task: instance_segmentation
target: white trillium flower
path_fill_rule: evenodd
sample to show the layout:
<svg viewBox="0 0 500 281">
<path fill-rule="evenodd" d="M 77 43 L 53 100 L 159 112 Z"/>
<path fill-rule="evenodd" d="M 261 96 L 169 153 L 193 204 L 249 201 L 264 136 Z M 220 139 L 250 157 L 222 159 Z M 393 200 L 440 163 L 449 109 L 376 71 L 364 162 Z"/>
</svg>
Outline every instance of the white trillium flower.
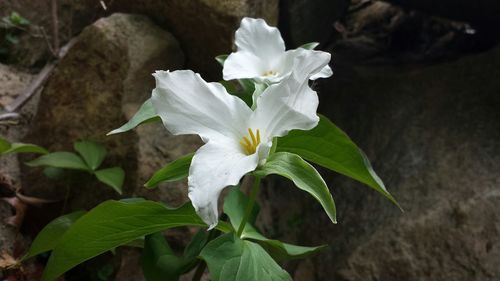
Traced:
<svg viewBox="0 0 500 281">
<path fill-rule="evenodd" d="M 225 61 L 223 67 L 223 76 L 224 80 L 242 79 L 249 78 L 253 79 L 261 83 L 271 84 L 279 82 L 292 73 L 295 59 L 304 53 L 315 52 L 301 48 L 285 51 L 285 45 L 278 28 L 268 26 L 263 19 L 243 18 L 240 27 L 235 34 L 235 44 L 237 48 L 236 52 L 230 54 Z M 329 77 L 333 74 L 332 69 L 327 65 L 313 73 L 309 79 L 314 80 L 318 78 L 325 78 Z"/>
<path fill-rule="evenodd" d="M 200 75 L 188 70 L 172 71 L 158 71 L 153 74 L 156 80 L 156 87 L 153 91 L 152 102 L 165 127 L 174 135 L 189 134 L 198 134 L 205 143 L 195 154 L 192 160 L 188 175 L 189 197 L 199 216 L 212 228 L 216 226 L 218 221 L 217 203 L 220 192 L 227 186 L 237 185 L 244 175 L 254 170 L 265 161 L 269 154 L 273 138 L 283 136 L 293 129 L 309 130 L 316 126 L 319 120 L 316 112 L 318 105 L 318 96 L 308 85 L 309 77 L 324 67 L 330 59 L 330 55 L 322 52 L 311 52 L 296 58 L 296 68 L 292 74 L 281 83 L 269 86 L 256 102 L 256 107 L 254 111 L 239 98 L 229 94 L 220 83 L 206 83 Z"/>
</svg>

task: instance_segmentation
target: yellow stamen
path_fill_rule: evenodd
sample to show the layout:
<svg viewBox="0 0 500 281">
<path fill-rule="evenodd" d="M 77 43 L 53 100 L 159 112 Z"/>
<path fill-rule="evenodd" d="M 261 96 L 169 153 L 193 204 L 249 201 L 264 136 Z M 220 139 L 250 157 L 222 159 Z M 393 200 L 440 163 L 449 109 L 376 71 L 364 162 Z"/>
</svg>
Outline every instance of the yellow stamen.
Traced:
<svg viewBox="0 0 500 281">
<path fill-rule="evenodd" d="M 265 71 L 263 74 L 263 76 L 273 76 L 277 74 L 277 72 L 272 70 L 267 70 L 269 71 Z"/>
<path fill-rule="evenodd" d="M 257 129 L 255 135 L 252 129 L 248 128 L 249 137 L 245 136 L 243 136 L 239 143 L 241 143 L 240 144 L 247 155 L 250 155 L 255 153 L 258 145 L 260 144 L 260 133 L 259 129 Z"/>
</svg>

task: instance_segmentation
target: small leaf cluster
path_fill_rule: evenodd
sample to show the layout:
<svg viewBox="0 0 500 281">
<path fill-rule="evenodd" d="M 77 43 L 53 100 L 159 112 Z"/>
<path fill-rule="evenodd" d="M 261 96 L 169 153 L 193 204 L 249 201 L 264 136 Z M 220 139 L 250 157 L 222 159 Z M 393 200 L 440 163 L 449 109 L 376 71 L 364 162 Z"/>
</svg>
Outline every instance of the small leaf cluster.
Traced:
<svg viewBox="0 0 500 281">
<path fill-rule="evenodd" d="M 63 151 L 50 153 L 44 148 L 34 144 L 20 143 L 11 143 L 5 139 L 0 137 L 0 156 L 15 153 L 30 153 L 41 154 L 43 155 L 25 164 L 31 167 L 45 167 L 44 173 L 49 177 L 57 179 L 60 178 L 64 170 L 73 170 L 90 173 L 95 176 L 97 180 L 111 187 L 120 194 L 122 193 L 122 188 L 125 176 L 124 170 L 120 167 L 100 168 L 107 154 L 106 148 L 101 144 L 89 141 L 82 141 L 74 143 L 74 148 L 77 153 Z"/>
<path fill-rule="evenodd" d="M 30 21 L 25 18 L 16 12 L 14 10 L 10 15 L 2 17 L 0 21 L 0 35 L 1 33 L 3 38 L 0 44 L 0 55 L 4 55 L 7 54 L 12 46 L 19 44 L 19 33 L 23 31 L 30 25 Z"/>
</svg>

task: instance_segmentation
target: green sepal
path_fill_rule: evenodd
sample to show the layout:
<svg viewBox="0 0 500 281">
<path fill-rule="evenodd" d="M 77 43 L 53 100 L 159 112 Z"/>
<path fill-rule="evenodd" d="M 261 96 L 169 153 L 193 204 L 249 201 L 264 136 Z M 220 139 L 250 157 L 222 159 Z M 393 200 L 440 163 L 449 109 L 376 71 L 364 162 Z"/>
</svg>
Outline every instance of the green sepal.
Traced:
<svg viewBox="0 0 500 281">
<path fill-rule="evenodd" d="M 142 124 L 161 121 L 160 117 L 156 113 L 153 106 L 151 99 L 149 99 L 143 103 L 139 109 L 131 119 L 126 123 L 120 127 L 111 131 L 106 135 L 110 135 L 127 132 Z"/>
<path fill-rule="evenodd" d="M 309 42 L 311 43 L 307 43 L 300 46 L 299 48 L 302 48 L 308 50 L 313 50 L 321 43 L 315 42 Z"/>
<path fill-rule="evenodd" d="M 227 58 L 230 55 L 225 54 L 223 55 L 219 55 L 215 57 L 215 60 L 222 66 L 224 66 L 224 63 Z"/>
<path fill-rule="evenodd" d="M 154 173 L 154 175 L 143 185 L 147 188 L 151 189 L 157 187 L 157 185 L 163 182 L 172 182 L 182 180 L 187 178 L 192 158 L 194 155 L 194 153 L 190 153 L 175 160 Z"/>
</svg>

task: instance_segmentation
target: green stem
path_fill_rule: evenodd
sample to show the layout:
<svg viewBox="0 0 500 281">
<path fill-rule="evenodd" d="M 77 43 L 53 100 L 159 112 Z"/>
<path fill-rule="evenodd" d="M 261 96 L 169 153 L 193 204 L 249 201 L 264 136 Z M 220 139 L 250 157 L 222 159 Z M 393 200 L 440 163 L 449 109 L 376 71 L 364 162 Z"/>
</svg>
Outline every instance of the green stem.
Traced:
<svg viewBox="0 0 500 281">
<path fill-rule="evenodd" d="M 193 281 L 197 281 L 201 280 L 202 277 L 207 265 L 205 264 L 207 263 L 202 260 L 200 260 L 200 262 L 198 264 L 194 274 L 191 280 Z M 211 241 L 219 236 L 221 232 L 219 230 L 215 229 L 214 229 L 209 232 L 209 235 L 205 244 L 205 246 Z"/>
<path fill-rule="evenodd" d="M 249 201 L 246 207 L 245 213 L 237 232 L 237 236 L 240 237 L 251 214 L 252 213 L 255 202 L 256 197 L 260 189 L 260 185 L 261 177 L 257 176 L 255 176 L 255 178 L 250 195 Z"/>
<path fill-rule="evenodd" d="M 275 153 L 277 146 L 277 137 L 273 138 L 272 142 L 272 146 L 270 150 L 270 155 L 274 153 Z"/>
</svg>

